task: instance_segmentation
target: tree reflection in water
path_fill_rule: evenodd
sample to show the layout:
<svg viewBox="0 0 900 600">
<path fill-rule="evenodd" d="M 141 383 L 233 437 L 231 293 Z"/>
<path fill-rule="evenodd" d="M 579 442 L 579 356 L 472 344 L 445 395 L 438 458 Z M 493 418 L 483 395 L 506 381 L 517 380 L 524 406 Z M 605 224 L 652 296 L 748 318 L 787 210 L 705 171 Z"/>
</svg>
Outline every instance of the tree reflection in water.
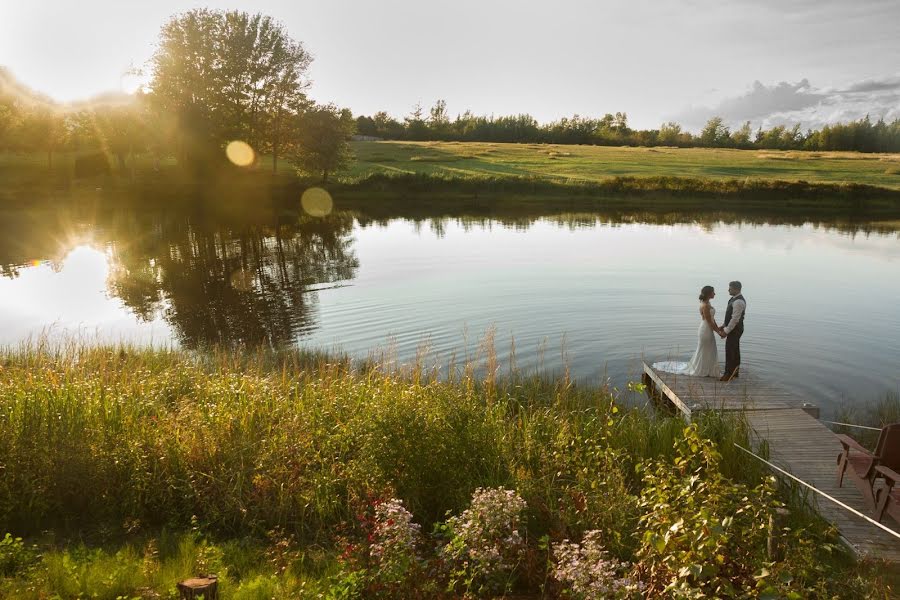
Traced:
<svg viewBox="0 0 900 600">
<path fill-rule="evenodd" d="M 353 217 L 344 213 L 320 218 L 294 214 L 288 217 L 255 220 L 213 218 L 208 214 L 190 214 L 176 211 L 92 210 L 87 212 L 74 210 L 19 214 L 0 225 L 4 235 L 0 247 L 0 276 L 15 277 L 35 260 L 48 261 L 56 267 L 75 246 L 86 243 L 105 250 L 109 256 L 108 292 L 147 322 L 161 315 L 171 326 L 181 345 L 192 347 L 214 344 L 264 344 L 274 346 L 289 344 L 316 327 L 316 288 L 354 279 L 359 264 L 352 248 Z"/>
<path fill-rule="evenodd" d="M 147 235 L 133 237 L 131 243 L 113 243 L 113 265 L 108 284 L 112 292 L 146 320 L 161 312 L 176 331 L 181 343 L 191 347 L 210 344 L 264 344 L 278 346 L 291 343 L 300 335 L 315 328 L 315 288 L 320 285 L 350 280 L 355 276 L 358 262 L 351 246 L 352 217 L 335 214 L 326 218 L 303 217 L 269 226 L 256 225 L 237 228 L 222 227 L 210 228 L 175 219 L 162 221 Z"/>
<path fill-rule="evenodd" d="M 326 217 L 313 217 L 293 211 L 265 206 L 194 204 L 191 210 L 158 207 L 151 209 L 133 201 L 117 205 L 88 201 L 34 209 L 0 210 L 0 276 L 14 277 L 36 261 L 48 261 L 57 266 L 74 247 L 85 244 L 104 249 L 109 257 L 108 291 L 146 322 L 163 316 L 182 345 L 193 347 L 214 344 L 287 345 L 317 327 L 317 288 L 355 279 L 359 265 L 353 246 L 352 228 L 385 225 L 400 217 L 419 227 L 426 226 L 440 239 L 451 221 L 467 229 L 499 226 L 525 231 L 539 220 L 574 230 L 604 224 L 614 226 L 637 223 L 658 225 L 693 224 L 712 230 L 723 224 L 761 224 L 812 225 L 836 230 L 847 236 L 877 234 L 898 235 L 900 221 L 871 220 L 855 216 L 812 218 L 805 215 L 678 211 L 667 209 L 583 211 L 521 205 L 469 213 L 465 207 L 383 202 L 362 202 L 350 212 L 336 212 Z"/>
</svg>

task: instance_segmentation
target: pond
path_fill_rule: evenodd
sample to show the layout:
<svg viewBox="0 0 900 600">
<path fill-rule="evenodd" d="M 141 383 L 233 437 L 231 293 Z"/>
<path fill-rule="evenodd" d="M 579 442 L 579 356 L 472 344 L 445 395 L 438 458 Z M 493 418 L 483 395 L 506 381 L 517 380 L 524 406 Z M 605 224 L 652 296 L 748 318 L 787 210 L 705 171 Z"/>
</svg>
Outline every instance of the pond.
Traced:
<svg viewBox="0 0 900 600">
<path fill-rule="evenodd" d="M 90 343 L 106 341 L 197 347 L 215 343 L 243 343 L 341 350 L 362 358 L 374 353 L 404 362 L 426 353 L 426 365 L 459 365 L 470 359 L 485 363 L 485 346 L 491 341 L 502 372 L 513 362 L 522 371 L 570 372 L 577 381 L 623 386 L 640 378 L 639 358 L 689 358 L 696 342 L 698 290 L 705 284 L 716 286 L 719 321 L 724 315 L 728 280 L 741 279 L 748 305 L 742 348 L 744 367 L 783 385 L 832 414 L 841 403 L 870 401 L 900 389 L 900 235 L 895 228 L 781 222 L 716 216 L 671 219 L 636 215 L 566 214 L 526 216 L 378 217 L 338 211 L 322 219 L 291 214 L 257 220 L 216 218 L 190 211 L 61 208 L 3 213 L 0 247 L 0 344 L 14 344 L 41 336 L 77 336 Z M 720 360 L 724 361 L 724 343 L 719 343 Z"/>
</svg>

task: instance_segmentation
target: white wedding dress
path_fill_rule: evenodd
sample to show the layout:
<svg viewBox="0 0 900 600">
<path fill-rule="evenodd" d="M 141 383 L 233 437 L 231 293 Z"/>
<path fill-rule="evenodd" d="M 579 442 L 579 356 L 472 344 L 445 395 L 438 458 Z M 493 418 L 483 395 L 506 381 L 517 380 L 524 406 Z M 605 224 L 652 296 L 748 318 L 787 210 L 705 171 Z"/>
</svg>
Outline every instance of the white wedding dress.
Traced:
<svg viewBox="0 0 900 600">
<path fill-rule="evenodd" d="M 696 351 L 689 362 L 666 361 L 654 363 L 653 368 L 657 370 L 683 375 L 693 376 L 720 377 L 716 338 L 716 333 L 702 316 L 702 303 L 700 307 L 701 315 L 701 320 L 698 332 L 698 343 Z M 710 305 L 711 317 L 715 321 L 715 308 Z"/>
</svg>

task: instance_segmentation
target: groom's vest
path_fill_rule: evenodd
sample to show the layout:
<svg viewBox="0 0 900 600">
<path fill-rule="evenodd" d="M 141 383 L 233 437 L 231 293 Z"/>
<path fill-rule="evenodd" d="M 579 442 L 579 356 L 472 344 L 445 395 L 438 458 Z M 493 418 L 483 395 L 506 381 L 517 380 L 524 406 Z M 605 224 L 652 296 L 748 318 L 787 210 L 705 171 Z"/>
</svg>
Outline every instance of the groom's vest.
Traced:
<svg viewBox="0 0 900 600">
<path fill-rule="evenodd" d="M 733 303 L 738 300 L 744 300 L 745 306 L 744 310 L 741 316 L 740 321 L 733 330 L 743 331 L 743 325 L 747 310 L 746 301 L 740 294 L 731 298 L 728 303 L 723 326 L 728 326 L 731 322 L 733 311 Z"/>
</svg>

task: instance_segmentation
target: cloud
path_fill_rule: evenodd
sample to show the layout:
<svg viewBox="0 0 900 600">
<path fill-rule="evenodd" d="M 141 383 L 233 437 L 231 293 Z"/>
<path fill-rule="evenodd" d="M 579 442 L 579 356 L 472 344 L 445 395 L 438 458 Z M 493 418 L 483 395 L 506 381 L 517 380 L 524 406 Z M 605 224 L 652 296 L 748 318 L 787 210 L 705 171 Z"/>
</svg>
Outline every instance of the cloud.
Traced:
<svg viewBox="0 0 900 600">
<path fill-rule="evenodd" d="M 758 81 L 754 82 L 746 93 L 723 100 L 713 107 L 689 107 L 672 116 L 671 120 L 677 121 L 690 130 L 699 130 L 711 116 L 720 116 L 733 128 L 748 120 L 755 126 L 767 128 L 778 125 L 792 125 L 799 123 L 805 128 L 817 128 L 830 123 L 860 119 L 867 115 L 873 118 L 884 118 L 889 121 L 900 117 L 900 74 L 881 78 L 858 81 L 838 89 L 814 87 L 806 78 L 795 83 L 783 82 L 768 86 Z"/>
<path fill-rule="evenodd" d="M 842 93 L 846 94 L 862 92 L 868 92 L 891 91 L 891 90 L 900 91 L 900 75 L 888 77 L 881 79 L 870 79 L 855 83 L 847 87 L 847 89 L 836 93 Z"/>
</svg>

